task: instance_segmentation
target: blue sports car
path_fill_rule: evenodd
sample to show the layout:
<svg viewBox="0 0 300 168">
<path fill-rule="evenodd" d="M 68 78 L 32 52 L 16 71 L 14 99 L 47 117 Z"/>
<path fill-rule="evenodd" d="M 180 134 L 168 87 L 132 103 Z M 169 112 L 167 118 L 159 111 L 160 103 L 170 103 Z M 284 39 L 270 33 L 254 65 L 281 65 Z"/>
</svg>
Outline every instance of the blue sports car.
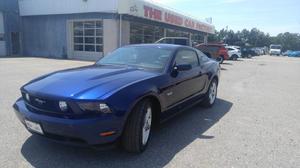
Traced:
<svg viewBox="0 0 300 168">
<path fill-rule="evenodd" d="M 204 106 L 209 107 L 214 105 L 217 95 L 217 89 L 219 81 L 220 69 L 219 63 L 209 58 L 200 51 L 191 47 L 166 44 L 146 44 L 142 45 L 133 45 L 120 48 L 109 54 L 94 64 L 94 65 L 60 71 L 45 75 L 31 81 L 21 88 L 22 97 L 16 101 L 13 107 L 17 116 L 29 132 L 57 142 L 74 145 L 93 146 L 105 146 L 120 142 L 126 151 L 136 153 L 143 152 L 147 147 L 153 126 L 168 119 L 175 114 L 201 102 Z"/>
</svg>

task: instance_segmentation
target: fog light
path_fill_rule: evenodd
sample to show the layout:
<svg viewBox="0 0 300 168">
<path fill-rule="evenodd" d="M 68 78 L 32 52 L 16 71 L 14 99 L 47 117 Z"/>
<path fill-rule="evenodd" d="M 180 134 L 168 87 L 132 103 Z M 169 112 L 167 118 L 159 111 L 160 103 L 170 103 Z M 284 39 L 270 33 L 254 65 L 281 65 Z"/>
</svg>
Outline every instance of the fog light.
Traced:
<svg viewBox="0 0 300 168">
<path fill-rule="evenodd" d="M 111 113 L 111 111 L 107 104 L 105 104 L 101 103 L 100 105 L 99 103 L 100 111 L 103 113 L 107 113 L 105 114 L 110 113 Z"/>
<path fill-rule="evenodd" d="M 68 110 L 68 106 L 66 102 L 64 101 L 60 101 L 59 104 L 60 109 L 63 111 L 67 111 Z"/>
<path fill-rule="evenodd" d="M 27 94 L 26 92 L 25 97 L 28 102 L 30 102 L 30 97 L 28 93 Z"/>
</svg>

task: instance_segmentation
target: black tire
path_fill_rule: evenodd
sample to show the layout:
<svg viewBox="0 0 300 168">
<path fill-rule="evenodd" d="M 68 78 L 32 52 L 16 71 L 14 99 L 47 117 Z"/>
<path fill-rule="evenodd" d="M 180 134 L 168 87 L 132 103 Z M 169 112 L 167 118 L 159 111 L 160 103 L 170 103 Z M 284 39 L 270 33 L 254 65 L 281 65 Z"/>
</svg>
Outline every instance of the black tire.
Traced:
<svg viewBox="0 0 300 168">
<path fill-rule="evenodd" d="M 205 95 L 205 96 L 202 102 L 202 106 L 209 108 L 211 108 L 215 103 L 217 97 L 217 93 L 218 83 L 216 79 L 213 79 L 212 82 L 211 82 L 207 92 Z M 213 103 L 211 100 L 210 95 L 211 87 L 215 84 L 216 86 L 216 90 L 215 97 Z"/>
<path fill-rule="evenodd" d="M 237 55 L 233 55 L 232 58 L 233 61 L 237 61 L 238 60 L 238 56 Z"/>
<path fill-rule="evenodd" d="M 220 56 L 216 59 L 221 65 L 224 61 L 224 56 Z"/>
<path fill-rule="evenodd" d="M 142 153 L 146 148 L 148 144 L 149 140 L 151 136 L 151 126 L 150 129 L 150 134 L 146 144 L 143 144 L 143 128 L 145 121 L 145 116 L 149 107 L 151 108 L 151 114 L 153 117 L 153 110 L 152 103 L 148 100 L 143 100 L 137 104 L 131 113 L 129 117 L 125 126 L 124 131 L 122 137 L 122 142 L 121 142 L 123 147 L 127 152 L 134 153 Z"/>
</svg>

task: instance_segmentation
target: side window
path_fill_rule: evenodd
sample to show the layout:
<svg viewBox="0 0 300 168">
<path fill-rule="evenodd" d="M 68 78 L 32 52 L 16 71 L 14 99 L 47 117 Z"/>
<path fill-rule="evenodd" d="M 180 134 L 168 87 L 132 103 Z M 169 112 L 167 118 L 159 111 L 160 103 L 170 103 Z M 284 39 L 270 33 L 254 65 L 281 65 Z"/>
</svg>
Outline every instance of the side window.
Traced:
<svg viewBox="0 0 300 168">
<path fill-rule="evenodd" d="M 203 63 L 209 61 L 209 58 L 202 52 L 198 50 L 197 51 L 199 58 L 200 62 Z"/>
<path fill-rule="evenodd" d="M 229 51 L 235 50 L 231 48 L 227 48 L 228 50 Z"/>
<path fill-rule="evenodd" d="M 175 61 L 177 65 L 182 64 L 190 64 L 193 66 L 191 67 L 195 67 L 199 66 L 199 62 L 198 57 L 195 51 L 189 50 L 181 50 L 177 53 Z"/>
</svg>

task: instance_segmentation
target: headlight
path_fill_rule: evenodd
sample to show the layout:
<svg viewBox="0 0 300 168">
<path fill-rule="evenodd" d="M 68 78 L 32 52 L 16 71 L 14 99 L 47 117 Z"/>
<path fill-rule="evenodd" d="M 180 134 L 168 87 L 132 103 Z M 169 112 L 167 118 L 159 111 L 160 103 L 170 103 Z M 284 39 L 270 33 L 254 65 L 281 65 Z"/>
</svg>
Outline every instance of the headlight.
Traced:
<svg viewBox="0 0 300 168">
<path fill-rule="evenodd" d="M 92 102 L 94 103 L 78 103 L 78 104 L 81 109 L 81 110 L 89 112 L 97 112 L 107 114 L 112 113 L 112 112 L 108 105 L 104 103 L 96 103 Z"/>
<path fill-rule="evenodd" d="M 64 101 L 59 101 L 59 106 L 62 112 L 63 111 L 67 111 L 68 110 L 68 106 L 66 102 Z"/>
</svg>

